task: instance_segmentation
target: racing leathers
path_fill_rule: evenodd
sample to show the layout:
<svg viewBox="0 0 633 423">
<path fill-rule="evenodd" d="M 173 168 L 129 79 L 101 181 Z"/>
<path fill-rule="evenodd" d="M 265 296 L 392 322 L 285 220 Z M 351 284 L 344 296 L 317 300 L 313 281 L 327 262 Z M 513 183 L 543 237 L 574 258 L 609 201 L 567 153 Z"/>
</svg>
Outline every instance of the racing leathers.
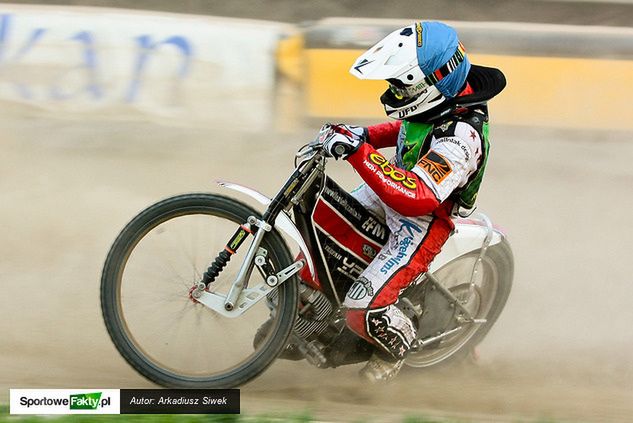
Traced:
<svg viewBox="0 0 633 423">
<path fill-rule="evenodd" d="M 399 294 L 411 284 L 418 275 L 426 271 L 454 228 L 451 216 L 459 206 L 473 207 L 487 158 L 487 110 L 482 106 L 430 123 L 395 121 L 367 127 L 366 142 L 346 158 L 366 182 L 351 193 L 361 204 L 386 222 L 390 230 L 389 240 L 347 292 L 345 302 L 347 327 L 377 347 L 390 360 L 400 360 L 405 357 L 416 337 L 416 325 L 397 305 Z M 389 160 L 377 150 L 396 146 L 396 156 Z"/>
</svg>

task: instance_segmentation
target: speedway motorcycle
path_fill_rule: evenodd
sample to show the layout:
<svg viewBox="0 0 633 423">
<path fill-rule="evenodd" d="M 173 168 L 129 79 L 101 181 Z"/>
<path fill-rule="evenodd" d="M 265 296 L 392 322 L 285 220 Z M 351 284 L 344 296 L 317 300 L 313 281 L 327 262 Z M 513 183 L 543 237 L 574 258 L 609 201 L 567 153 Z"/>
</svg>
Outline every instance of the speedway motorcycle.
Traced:
<svg viewBox="0 0 633 423">
<path fill-rule="evenodd" d="M 295 170 L 272 200 L 254 189 L 228 182 L 218 182 L 223 187 L 251 198 L 263 212 L 228 196 L 206 193 L 187 194 L 168 198 L 145 209 L 126 225 L 113 244 L 106 259 L 101 280 L 101 304 L 106 327 L 115 346 L 126 361 L 143 376 L 162 386 L 185 388 L 224 388 L 240 386 L 264 372 L 275 359 L 304 360 L 323 369 L 367 361 L 375 347 L 348 331 L 341 302 L 357 277 L 384 245 L 390 232 L 385 223 L 369 212 L 325 174 L 327 158 L 317 141 L 302 146 L 295 158 Z M 397 304 L 418 326 L 417 339 L 405 362 L 410 367 L 425 368 L 465 359 L 485 336 L 502 311 L 510 292 L 513 276 L 513 255 L 506 235 L 483 214 L 455 219 L 455 230 L 429 268 L 402 293 Z M 338 224 L 323 224 L 334 216 Z M 359 291 L 349 295 L 364 295 Z"/>
</svg>

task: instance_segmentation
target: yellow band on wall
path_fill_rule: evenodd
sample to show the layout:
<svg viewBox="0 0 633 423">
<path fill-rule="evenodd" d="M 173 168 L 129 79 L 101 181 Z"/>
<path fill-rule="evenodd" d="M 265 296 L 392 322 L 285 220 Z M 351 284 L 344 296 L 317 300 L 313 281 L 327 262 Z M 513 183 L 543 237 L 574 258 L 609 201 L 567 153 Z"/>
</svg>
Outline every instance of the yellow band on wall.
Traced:
<svg viewBox="0 0 633 423">
<path fill-rule="evenodd" d="M 633 61 L 580 58 L 485 55 L 468 54 L 472 63 L 499 68 L 505 73 L 508 83 L 506 89 L 489 103 L 492 121 L 496 123 L 584 129 L 633 129 L 633 109 L 629 95 L 633 86 Z M 379 97 L 386 88 L 386 81 L 361 81 L 348 74 L 349 67 L 365 50 L 317 49 L 306 49 L 304 53 L 306 76 L 304 80 L 308 113 L 310 117 L 325 118 L 386 118 Z"/>
</svg>

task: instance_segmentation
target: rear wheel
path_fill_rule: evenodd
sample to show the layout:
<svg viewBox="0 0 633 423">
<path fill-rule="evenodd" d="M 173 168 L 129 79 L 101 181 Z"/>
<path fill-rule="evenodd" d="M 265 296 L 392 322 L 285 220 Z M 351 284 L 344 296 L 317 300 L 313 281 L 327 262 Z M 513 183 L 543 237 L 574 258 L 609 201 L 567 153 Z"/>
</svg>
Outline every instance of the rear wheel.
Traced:
<svg viewBox="0 0 633 423">
<path fill-rule="evenodd" d="M 464 255 L 452 261 L 434 273 L 435 278 L 456 297 L 460 300 L 473 318 L 478 319 L 486 319 L 485 324 L 467 323 L 463 325 L 463 329 L 432 344 L 418 351 L 410 353 L 406 360 L 406 364 L 412 367 L 428 367 L 437 365 L 441 363 L 452 363 L 463 360 L 471 354 L 475 346 L 480 343 L 496 321 L 504 307 L 510 293 L 513 276 L 513 259 L 510 246 L 505 239 L 499 243 L 488 248 L 475 281 L 474 291 L 469 296 L 471 273 L 474 265 L 479 256 L 479 251 Z M 423 291 L 415 286 L 408 296 L 414 304 L 419 303 L 423 300 L 419 296 Z"/>
<path fill-rule="evenodd" d="M 250 215 L 259 216 L 255 210 L 236 200 L 214 194 L 187 194 L 166 199 L 149 207 L 133 219 L 117 237 L 107 257 L 101 280 L 101 304 L 106 327 L 115 346 L 127 362 L 141 374 L 159 385 L 184 388 L 224 388 L 238 386 L 256 377 L 268 367 L 284 347 L 293 325 L 297 307 L 297 285 L 294 278 L 286 281 L 275 290 L 274 301 L 262 300 L 238 318 L 224 317 L 191 299 L 189 292 L 236 230 Z M 261 246 L 267 250 L 270 264 L 275 272 L 290 265 L 293 260 L 283 239 L 274 230 L 264 236 Z M 236 275 L 252 237 L 249 238 L 208 289 L 226 295 Z M 259 326 L 270 319 L 270 329 L 263 340 L 253 349 L 253 340 Z M 252 287 L 262 282 L 263 278 L 255 269 L 247 285 Z"/>
</svg>

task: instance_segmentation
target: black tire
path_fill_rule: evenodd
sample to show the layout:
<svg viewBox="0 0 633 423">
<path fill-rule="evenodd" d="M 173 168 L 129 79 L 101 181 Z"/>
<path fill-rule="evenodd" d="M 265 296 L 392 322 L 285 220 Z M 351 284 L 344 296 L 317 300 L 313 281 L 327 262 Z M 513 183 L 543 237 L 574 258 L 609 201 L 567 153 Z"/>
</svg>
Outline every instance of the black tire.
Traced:
<svg viewBox="0 0 633 423">
<path fill-rule="evenodd" d="M 446 352 L 433 357 L 433 349 L 411 353 L 407 359 L 406 364 L 411 367 L 419 368 L 440 367 L 447 365 L 454 365 L 472 357 L 474 349 L 485 337 L 499 317 L 507 301 L 511 291 L 514 271 L 514 262 L 511 247 L 504 237 L 501 242 L 488 248 L 483 263 L 483 278 L 495 279 L 495 288 L 488 307 L 485 311 L 477 313 L 476 319 L 486 319 L 485 323 L 472 327 L 471 331 L 456 335 L 454 339 L 455 345 L 452 351 L 448 346 Z M 474 262 L 480 254 L 478 250 L 451 261 L 435 273 L 439 274 L 441 272 L 450 273 L 455 265 L 461 260 Z M 447 344 L 452 340 L 447 339 Z"/>
<path fill-rule="evenodd" d="M 200 193 L 180 195 L 163 200 L 145 209 L 128 224 L 117 237 L 108 254 L 101 277 L 101 304 L 104 321 L 111 339 L 122 356 L 135 370 L 158 385 L 181 388 L 227 388 L 239 386 L 260 375 L 274 360 L 285 345 L 294 323 L 298 299 L 296 279 L 292 278 L 278 286 L 271 328 L 265 340 L 246 358 L 231 368 L 208 374 L 198 374 L 198 368 L 192 373 L 180 372 L 154 358 L 151 351 L 146 351 L 130 328 L 124 308 L 128 301 L 136 301 L 136 296 L 129 300 L 121 282 L 126 278 L 126 267 L 131 256 L 136 260 L 138 246 L 153 245 L 143 239 L 152 231 L 159 234 L 165 224 L 178 225 L 182 222 L 212 221 L 222 225 L 230 226 L 224 219 L 228 219 L 232 228 L 230 233 L 223 234 L 222 239 L 217 241 L 223 246 L 240 224 L 245 223 L 249 216 L 259 216 L 258 212 L 243 203 L 224 196 Z M 278 270 L 291 264 L 293 259 L 282 237 L 274 230 L 264 236 L 261 246 L 268 250 L 268 256 L 273 267 Z M 178 299 L 178 306 L 183 305 L 187 313 L 191 312 L 196 319 L 208 317 L 222 329 L 249 314 L 251 310 L 236 319 L 223 318 L 187 297 Z M 188 348 L 196 341 L 210 343 L 220 351 L 230 340 L 227 336 L 213 340 L 214 333 L 195 332 L 197 337 L 183 340 L 174 338 L 171 345 Z M 140 315 L 139 320 L 146 318 L 151 321 L 142 324 L 158 333 L 152 339 L 157 339 L 168 348 L 172 348 L 167 340 L 162 339 L 173 328 L 169 326 L 162 332 L 150 322 L 160 316 L 160 308 L 157 313 L 148 315 L 132 309 L 129 314 Z M 203 272 L 220 250 L 208 252 Z M 215 350 L 209 350 L 209 357 L 201 357 L 214 364 Z M 149 289 L 140 291 L 158 295 L 157 288 L 150 285 Z M 239 251 L 246 251 L 251 240 L 247 240 Z M 200 307 L 193 311 L 186 309 L 188 301 L 192 307 Z M 240 264 L 240 258 L 235 256 L 236 266 Z M 209 324 L 207 320 L 202 320 L 201 324 Z M 139 296 L 141 306 L 144 297 Z M 147 276 L 151 283 L 155 279 Z M 181 284 L 179 280 L 178 289 L 182 289 Z M 258 273 L 254 269 L 253 278 Z M 196 279 L 191 279 L 192 286 Z M 173 325 L 167 318 L 168 325 Z M 187 326 L 186 330 L 194 330 Z"/>
</svg>

